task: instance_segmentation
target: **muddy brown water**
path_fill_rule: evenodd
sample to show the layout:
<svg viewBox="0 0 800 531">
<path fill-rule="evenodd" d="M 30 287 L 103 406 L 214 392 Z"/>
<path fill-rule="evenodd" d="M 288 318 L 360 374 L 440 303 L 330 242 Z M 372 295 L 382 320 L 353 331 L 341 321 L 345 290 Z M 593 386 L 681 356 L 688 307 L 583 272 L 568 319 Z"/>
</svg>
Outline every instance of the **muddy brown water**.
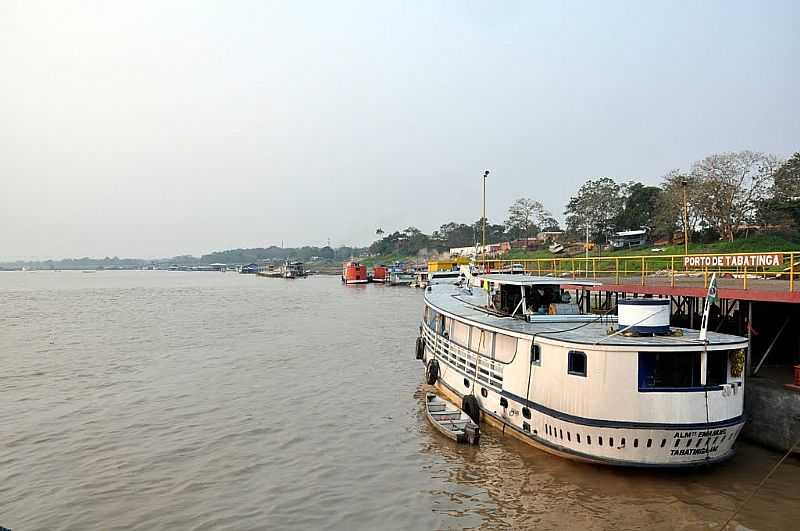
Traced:
<svg viewBox="0 0 800 531">
<path fill-rule="evenodd" d="M 414 341 L 422 309 L 421 292 L 405 287 L 342 286 L 334 276 L 289 281 L 228 273 L 125 272 L 0 272 L 0 525 L 17 530 L 73 530 L 440 529 L 717 529 L 781 456 L 740 441 L 736 457 L 728 463 L 700 471 L 637 471 L 578 464 L 540 452 L 486 427 L 479 448 L 457 446 L 429 427 L 422 412 L 421 363 L 413 359 Z M 735 525 L 753 529 L 796 529 L 800 516 L 800 462 L 790 458 L 739 514 Z"/>
</svg>

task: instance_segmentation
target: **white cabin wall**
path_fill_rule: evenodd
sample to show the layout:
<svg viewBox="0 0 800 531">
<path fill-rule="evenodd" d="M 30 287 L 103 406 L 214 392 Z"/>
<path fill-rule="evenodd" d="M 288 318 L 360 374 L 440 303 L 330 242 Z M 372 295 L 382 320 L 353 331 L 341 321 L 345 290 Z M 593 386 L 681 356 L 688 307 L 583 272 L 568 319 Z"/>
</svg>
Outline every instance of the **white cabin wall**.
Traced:
<svg viewBox="0 0 800 531">
<path fill-rule="evenodd" d="M 638 352 L 590 350 L 586 348 L 580 349 L 587 355 L 587 377 L 568 374 L 568 351 L 578 349 L 536 342 L 540 345 L 542 362 L 541 367 L 534 366 L 531 375 L 530 400 L 544 406 L 570 415 L 593 419 L 663 423 L 698 423 L 726 419 L 738 416 L 741 412 L 743 393 L 721 400 L 721 391 L 709 391 L 709 419 L 706 418 L 705 392 L 638 392 Z M 527 382 L 527 367 L 522 363 L 504 372 L 504 379 L 509 385 L 508 390 L 525 398 Z"/>
</svg>

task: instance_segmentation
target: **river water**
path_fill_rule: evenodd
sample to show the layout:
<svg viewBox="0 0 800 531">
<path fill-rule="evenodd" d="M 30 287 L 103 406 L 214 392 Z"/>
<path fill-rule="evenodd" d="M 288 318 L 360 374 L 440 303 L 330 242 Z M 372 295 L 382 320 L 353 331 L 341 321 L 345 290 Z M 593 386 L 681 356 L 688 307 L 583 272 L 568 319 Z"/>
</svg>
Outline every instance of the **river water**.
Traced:
<svg viewBox="0 0 800 531">
<path fill-rule="evenodd" d="M 436 529 L 477 528 L 496 529 L 717 529 L 781 456 L 740 441 L 738 455 L 728 463 L 701 471 L 635 471 L 578 464 L 540 452 L 486 427 L 479 448 L 458 446 L 432 431 L 421 409 L 422 365 L 412 357 L 422 306 L 421 291 L 375 285 L 343 287 L 334 276 L 289 281 L 226 273 L 110 272 L 0 272 L 0 526 L 23 530 L 75 530 Z M 795 529 L 800 517 L 800 462 L 789 458 L 735 519 L 736 524 L 751 529 Z"/>
</svg>

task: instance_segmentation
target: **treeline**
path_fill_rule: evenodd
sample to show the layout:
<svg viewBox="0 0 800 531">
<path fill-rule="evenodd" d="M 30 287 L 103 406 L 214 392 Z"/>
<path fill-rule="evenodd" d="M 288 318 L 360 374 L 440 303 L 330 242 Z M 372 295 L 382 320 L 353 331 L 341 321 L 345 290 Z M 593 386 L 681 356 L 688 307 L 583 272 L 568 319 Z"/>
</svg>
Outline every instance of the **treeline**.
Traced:
<svg viewBox="0 0 800 531">
<path fill-rule="evenodd" d="M 338 248 L 307 246 L 296 248 L 286 248 L 271 246 L 266 248 L 236 249 L 209 253 L 199 257 L 187 255 L 151 260 L 113 257 L 64 259 L 57 260 L 0 262 L 0 269 L 17 269 L 26 268 L 44 270 L 79 270 L 102 269 L 135 269 L 154 266 L 185 265 L 206 265 L 214 263 L 237 264 L 245 264 L 267 260 L 281 261 L 287 259 L 309 261 L 313 258 L 323 260 L 342 261 L 365 253 L 367 249 L 344 246 Z"/>
<path fill-rule="evenodd" d="M 614 232 L 646 228 L 654 240 L 671 240 L 686 229 L 693 241 L 711 242 L 722 239 L 732 241 L 738 236 L 754 229 L 777 233 L 796 239 L 800 225 L 800 153 L 795 153 L 789 160 L 781 161 L 773 155 L 748 151 L 714 154 L 695 162 L 687 170 L 675 169 L 665 174 L 657 186 L 646 185 L 638 181 L 620 182 L 608 177 L 589 179 L 567 203 L 564 213 L 568 236 L 583 240 L 588 229 L 590 241 L 605 244 Z M 413 227 L 389 233 L 380 228 L 375 232 L 378 238 L 368 249 L 371 254 L 408 256 L 439 253 L 453 247 L 471 246 L 482 240 L 482 218 L 471 224 L 448 222 L 428 235 Z M 522 197 L 509 207 L 504 224 L 486 223 L 486 242 L 491 243 L 533 237 L 540 232 L 562 230 L 558 222 L 539 200 Z"/>
<path fill-rule="evenodd" d="M 306 261 L 313 259 L 328 260 L 344 260 L 362 254 L 366 249 L 343 246 L 335 248 L 327 246 L 322 247 L 310 246 L 295 248 L 286 248 L 274 246 L 264 248 L 237 249 L 214 252 L 203 256 L 198 260 L 203 264 L 218 263 L 235 264 L 233 263 L 244 264 L 266 260 L 284 260 L 288 259 Z"/>
</svg>

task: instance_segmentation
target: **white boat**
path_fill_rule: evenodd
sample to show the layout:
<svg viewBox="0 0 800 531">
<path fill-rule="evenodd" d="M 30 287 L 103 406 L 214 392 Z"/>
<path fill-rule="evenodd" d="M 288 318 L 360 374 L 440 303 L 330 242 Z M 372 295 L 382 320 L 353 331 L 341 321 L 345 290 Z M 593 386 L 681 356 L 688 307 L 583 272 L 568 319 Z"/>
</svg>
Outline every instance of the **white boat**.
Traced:
<svg viewBox="0 0 800 531">
<path fill-rule="evenodd" d="M 491 274 L 476 278 L 482 287 L 472 287 L 469 277 L 463 286 L 435 285 L 427 287 L 418 356 L 426 363 L 429 384 L 434 384 L 440 393 L 457 403 L 465 396 L 475 396 L 485 422 L 539 448 L 558 455 L 592 463 L 648 467 L 683 467 L 717 463 L 734 455 L 734 443 L 744 423 L 742 362 L 747 346 L 746 338 L 709 332 L 707 341 L 700 341 L 698 331 L 669 327 L 670 299 L 632 299 L 619 301 L 619 316 L 587 314 L 579 302 L 588 301 L 588 288 L 595 282 L 525 275 Z"/>
<path fill-rule="evenodd" d="M 556 254 L 560 253 L 564 250 L 564 246 L 562 244 L 558 243 L 552 243 L 548 248 L 551 253 Z"/>
<path fill-rule="evenodd" d="M 408 286 L 414 282 L 415 278 L 413 273 L 401 271 L 392 271 L 389 274 L 388 284 L 393 285 L 404 285 Z"/>
<path fill-rule="evenodd" d="M 448 401 L 439 397 L 433 393 L 426 393 L 426 416 L 431 423 L 438 431 L 454 441 L 461 443 L 478 444 L 480 436 L 479 426 L 474 422 L 467 413 Z"/>
<path fill-rule="evenodd" d="M 284 278 L 290 279 L 297 278 L 302 278 L 307 276 L 303 263 L 298 261 L 286 261 L 283 267 L 282 273 Z"/>
</svg>

